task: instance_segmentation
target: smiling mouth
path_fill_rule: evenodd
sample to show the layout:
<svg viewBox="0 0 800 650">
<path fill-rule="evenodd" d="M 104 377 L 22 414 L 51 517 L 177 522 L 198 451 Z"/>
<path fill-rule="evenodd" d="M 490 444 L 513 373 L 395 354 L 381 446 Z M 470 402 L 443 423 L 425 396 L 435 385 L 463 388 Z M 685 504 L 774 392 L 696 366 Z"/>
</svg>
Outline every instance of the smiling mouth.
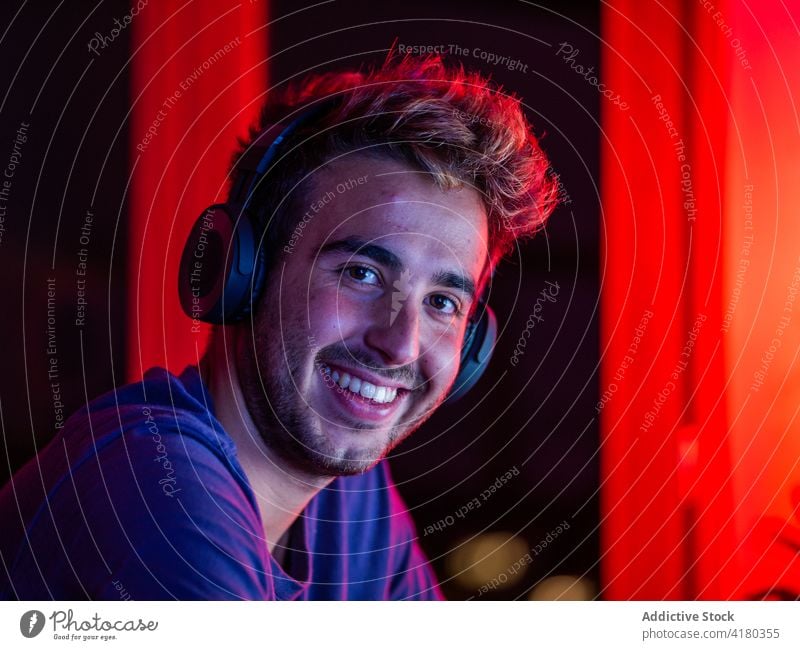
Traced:
<svg viewBox="0 0 800 650">
<path fill-rule="evenodd" d="M 377 405 L 389 405 L 394 403 L 408 391 L 401 388 L 378 385 L 374 384 L 354 375 L 334 369 L 325 365 L 320 368 L 326 383 L 346 394 L 348 393 L 354 397 L 362 397 L 364 401 L 373 403 Z"/>
</svg>

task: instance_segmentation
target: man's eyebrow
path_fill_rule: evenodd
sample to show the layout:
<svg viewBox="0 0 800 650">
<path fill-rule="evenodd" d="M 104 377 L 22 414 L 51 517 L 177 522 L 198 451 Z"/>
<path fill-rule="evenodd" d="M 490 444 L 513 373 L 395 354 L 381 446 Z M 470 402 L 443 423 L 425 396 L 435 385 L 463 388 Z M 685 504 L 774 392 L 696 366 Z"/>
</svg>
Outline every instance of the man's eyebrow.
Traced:
<svg viewBox="0 0 800 650">
<path fill-rule="evenodd" d="M 370 243 L 357 237 L 346 237 L 346 238 L 327 243 L 316 250 L 318 255 L 335 252 L 342 252 L 366 257 L 391 270 L 397 272 L 403 271 L 405 267 L 400 258 L 391 251 L 382 246 Z M 471 278 L 455 272 L 441 270 L 433 274 L 431 280 L 434 284 L 458 290 L 468 295 L 471 302 L 475 300 L 476 290 L 476 284 Z"/>
<path fill-rule="evenodd" d="M 469 296 L 470 302 L 475 300 L 476 291 L 475 282 L 467 276 L 449 271 L 439 271 L 432 276 L 432 283 L 439 285 L 458 290 L 465 293 Z"/>
<path fill-rule="evenodd" d="M 401 271 L 404 267 L 401 261 L 394 253 L 379 245 L 371 244 L 366 241 L 356 237 L 348 237 L 343 239 L 331 242 L 320 247 L 317 252 L 320 255 L 332 252 L 342 252 L 364 256 L 373 260 L 377 263 L 394 271 Z"/>
</svg>

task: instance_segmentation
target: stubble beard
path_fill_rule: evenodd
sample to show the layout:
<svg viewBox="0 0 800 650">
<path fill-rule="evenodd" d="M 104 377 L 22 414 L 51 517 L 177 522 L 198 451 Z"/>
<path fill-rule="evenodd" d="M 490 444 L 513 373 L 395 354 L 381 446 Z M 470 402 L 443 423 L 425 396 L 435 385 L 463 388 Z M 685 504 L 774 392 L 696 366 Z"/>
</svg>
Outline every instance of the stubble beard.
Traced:
<svg viewBox="0 0 800 650">
<path fill-rule="evenodd" d="M 377 433 L 368 425 L 358 420 L 341 424 L 358 431 L 358 435 L 373 436 L 376 440 L 375 445 L 356 450 L 335 445 L 319 427 L 324 418 L 315 414 L 313 405 L 306 402 L 298 387 L 304 376 L 304 363 L 307 358 L 325 357 L 325 349 L 313 350 L 300 328 L 283 327 L 266 319 L 257 318 L 251 335 L 241 337 L 237 354 L 239 379 L 247 408 L 265 445 L 297 470 L 311 476 L 331 477 L 361 474 L 375 465 L 425 421 L 435 408 L 427 409 L 423 417 L 411 422 L 402 421 L 391 427 L 387 433 Z"/>
</svg>

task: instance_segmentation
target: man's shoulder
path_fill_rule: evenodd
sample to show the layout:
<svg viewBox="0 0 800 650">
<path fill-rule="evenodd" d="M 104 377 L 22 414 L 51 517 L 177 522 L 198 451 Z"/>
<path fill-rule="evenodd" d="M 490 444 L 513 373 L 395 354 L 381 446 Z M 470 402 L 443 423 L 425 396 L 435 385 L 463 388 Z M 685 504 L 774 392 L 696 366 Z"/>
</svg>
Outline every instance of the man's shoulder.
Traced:
<svg viewBox="0 0 800 650">
<path fill-rule="evenodd" d="M 27 597 L 45 597 L 49 593 L 71 598 L 80 597 L 84 585 L 91 585 L 90 598 L 114 597 L 113 580 L 121 581 L 133 598 L 199 597 L 207 593 L 221 597 L 263 594 L 265 586 L 250 568 L 264 566 L 266 546 L 250 488 L 243 482 L 230 439 L 216 422 L 201 386 L 190 384 L 200 377 L 173 376 L 161 368 L 146 372 L 144 379 L 97 398 L 69 419 L 62 431 L 35 460 L 14 477 L 11 489 L 15 495 L 30 495 L 22 511 L 8 493 L 7 505 L 24 519 L 25 546 L 11 545 L 5 552 L 14 565 L 12 572 L 16 592 Z M 62 540 L 57 552 L 52 552 L 53 539 Z M 62 568 L 73 565 L 74 578 Z M 42 580 L 31 579 L 39 571 Z M 214 562 L 214 572 L 206 566 Z"/>
<path fill-rule="evenodd" d="M 188 437 L 212 449 L 218 449 L 227 455 L 234 454 L 233 443 L 213 415 L 213 408 L 208 394 L 196 369 L 189 367 L 177 376 L 162 368 L 150 368 L 140 380 L 114 389 L 96 398 L 76 412 L 67 420 L 60 436 L 66 446 L 75 452 L 96 453 L 106 446 L 119 444 L 125 436 L 135 443 L 138 436 L 151 437 L 158 445 L 163 436 L 180 435 Z"/>
<path fill-rule="evenodd" d="M 196 369 L 190 366 L 179 375 L 175 375 L 164 368 L 156 367 L 147 370 L 141 380 L 115 388 L 89 402 L 85 408 L 76 413 L 73 417 L 88 413 L 95 415 L 106 412 L 118 412 L 127 418 L 147 418 L 148 413 L 163 419 L 179 414 L 183 417 L 192 417 L 202 422 L 207 419 L 212 410 L 210 398 Z"/>
<path fill-rule="evenodd" d="M 102 501 L 119 487 L 117 499 L 172 497 L 181 492 L 184 503 L 192 501 L 189 486 L 198 487 L 197 493 L 207 493 L 213 485 L 228 494 L 238 494 L 243 501 L 252 502 L 252 492 L 244 482 L 233 442 L 213 415 L 212 406 L 196 370 L 188 369 L 178 377 L 161 368 L 147 370 L 141 381 L 125 385 L 96 398 L 70 417 L 56 437 L 15 476 L 11 486 L 23 491 L 38 480 L 40 488 L 27 507 L 35 510 L 52 501 L 61 493 L 72 494 L 81 487 L 80 500 L 83 505 Z"/>
<path fill-rule="evenodd" d="M 64 446 L 69 450 L 73 472 L 83 459 L 99 459 L 101 466 L 131 465 L 137 476 L 158 475 L 160 491 L 169 496 L 172 487 L 177 491 L 175 474 L 183 474 L 184 480 L 208 485 L 210 480 L 236 487 L 248 497 L 250 492 L 241 483 L 234 444 L 213 414 L 210 398 L 196 370 L 188 367 L 179 377 L 162 368 L 152 368 L 146 372 L 141 381 L 129 384 L 102 396 L 89 403 L 83 416 L 70 421 L 65 427 Z"/>
</svg>

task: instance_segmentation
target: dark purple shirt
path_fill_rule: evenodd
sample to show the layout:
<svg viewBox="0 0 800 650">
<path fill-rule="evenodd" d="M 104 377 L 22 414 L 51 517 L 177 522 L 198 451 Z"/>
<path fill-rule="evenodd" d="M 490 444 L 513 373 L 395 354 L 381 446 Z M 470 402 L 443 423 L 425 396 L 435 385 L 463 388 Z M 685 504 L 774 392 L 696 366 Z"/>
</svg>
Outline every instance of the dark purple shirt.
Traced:
<svg viewBox="0 0 800 650">
<path fill-rule="evenodd" d="M 213 406 L 196 369 L 189 366 L 178 378 L 162 369 L 150 369 L 142 381 L 108 393 L 73 415 L 55 438 L 0 491 L 0 598 L 32 600 L 53 599 L 328 599 L 332 600 L 441 599 L 435 577 L 417 542 L 414 526 L 390 477 L 385 460 L 363 475 L 338 478 L 314 497 L 292 527 L 283 569 L 268 552 L 256 498 L 237 459 L 235 446 L 213 414 Z"/>
</svg>

